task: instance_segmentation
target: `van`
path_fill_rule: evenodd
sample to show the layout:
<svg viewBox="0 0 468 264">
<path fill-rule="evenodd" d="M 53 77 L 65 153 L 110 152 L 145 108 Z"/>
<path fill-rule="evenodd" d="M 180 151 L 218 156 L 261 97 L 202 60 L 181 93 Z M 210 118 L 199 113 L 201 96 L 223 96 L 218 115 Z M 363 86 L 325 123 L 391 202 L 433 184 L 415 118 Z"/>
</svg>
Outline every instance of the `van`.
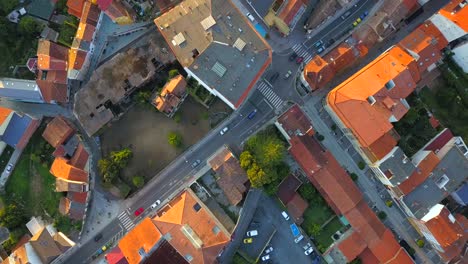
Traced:
<svg viewBox="0 0 468 264">
<path fill-rule="evenodd" d="M 249 13 L 246 14 L 248 15 L 246 15 L 251 22 L 255 22 L 255 18 L 253 17 L 254 16 Z"/>
<path fill-rule="evenodd" d="M 289 220 L 290 218 L 288 214 L 284 211 L 281 212 L 283 213 L 281 213 L 283 217 L 285 220 Z"/>
<path fill-rule="evenodd" d="M 249 237 L 254 237 L 258 235 L 258 231 L 256 230 L 252 230 L 250 231 L 249 231 L 245 234 Z"/>
</svg>

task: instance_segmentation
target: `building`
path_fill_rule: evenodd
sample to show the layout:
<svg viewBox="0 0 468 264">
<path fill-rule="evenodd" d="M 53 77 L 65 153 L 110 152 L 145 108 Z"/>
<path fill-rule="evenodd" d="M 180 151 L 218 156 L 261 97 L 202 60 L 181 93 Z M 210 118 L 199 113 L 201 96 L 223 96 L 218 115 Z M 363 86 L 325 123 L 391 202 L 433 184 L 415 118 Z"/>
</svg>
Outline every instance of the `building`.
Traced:
<svg viewBox="0 0 468 264">
<path fill-rule="evenodd" d="M 57 116 L 48 123 L 42 135 L 42 136 L 52 147 L 57 148 L 70 138 L 75 132 L 68 122 L 61 116 Z"/>
<path fill-rule="evenodd" d="M 68 99 L 67 76 L 68 53 L 69 49 L 44 39 L 40 39 L 38 43 L 37 56 L 37 73 L 36 82 L 41 92 L 44 101 L 48 103 L 65 103 Z"/>
<path fill-rule="evenodd" d="M 358 188 L 330 152 L 322 148 L 318 141 L 310 134 L 296 135 L 288 140 L 290 144 L 289 153 L 295 159 L 306 175 L 335 213 L 349 223 L 350 227 L 347 231 L 338 233 L 334 237 L 335 241 L 325 253 L 324 257 L 327 262 L 346 263 L 358 258 L 364 263 L 414 263 L 407 253 L 398 243 L 390 230 L 383 225 L 367 204 Z M 287 120 L 284 116 L 288 116 L 290 111 L 286 111 L 281 118 Z"/>
<path fill-rule="evenodd" d="M 161 234 L 174 249 L 190 263 L 214 263 L 217 256 L 230 241 L 230 234 L 211 212 L 205 206 L 190 189 L 188 189 L 168 203 L 165 207 L 158 211 L 156 216 L 152 220 Z"/>
<path fill-rule="evenodd" d="M 468 7 L 466 7 L 466 0 L 452 0 L 440 10 L 429 19 L 439 30 L 447 41 L 451 42 L 463 36 L 468 33 Z"/>
<path fill-rule="evenodd" d="M 50 21 L 53 14 L 54 8 L 57 1 L 53 0 L 33 0 L 35 1 L 31 1 L 26 7 L 27 14 L 37 19 L 39 19 L 45 22 L 49 22 Z"/>
<path fill-rule="evenodd" d="M 24 263 L 46 264 L 50 263 L 62 254 L 75 245 L 75 243 L 62 233 L 56 231 L 52 225 L 45 226 L 40 226 L 36 233 L 32 233 L 32 237 L 17 246 L 10 255 L 3 263 L 15 264 Z"/>
<path fill-rule="evenodd" d="M 188 74 L 193 77 L 202 85 L 213 94 L 221 98 L 226 104 L 235 109 L 240 106 L 265 70 L 270 65 L 272 58 L 272 52 L 270 47 L 264 39 L 257 33 L 244 15 L 239 13 L 238 9 L 230 1 L 216 0 L 185 0 L 154 20 L 156 25 L 177 58 Z"/>
<path fill-rule="evenodd" d="M 208 163 L 216 174 L 218 186 L 222 189 L 228 201 L 233 205 L 238 205 L 242 201 L 247 190 L 251 186 L 245 171 L 241 168 L 239 162 L 231 151 L 224 145 L 209 158 Z"/>
<path fill-rule="evenodd" d="M 157 91 L 153 97 L 152 104 L 161 112 L 165 114 L 169 117 L 172 117 L 177 111 L 187 96 L 186 88 L 187 84 L 184 77 L 181 75 L 177 75 L 166 83 L 159 94 Z"/>
<path fill-rule="evenodd" d="M 4 78 L 0 78 L 0 97 L 4 97 L 12 100 L 26 102 L 40 103 L 44 102 L 39 88 L 35 81 L 29 80 L 18 79 Z"/>
<path fill-rule="evenodd" d="M 68 53 L 68 68 L 67 77 L 70 79 L 82 80 L 87 72 L 90 62 L 90 58 L 94 51 L 94 46 L 93 42 L 100 15 L 100 11 L 98 7 L 90 2 L 86 1 L 83 5 L 80 20 L 76 34 Z"/>
<path fill-rule="evenodd" d="M 468 73 L 468 42 L 466 42 L 454 48 L 452 50 L 453 54 L 454 52 L 453 59 L 460 67 L 465 73 Z"/>
<path fill-rule="evenodd" d="M 274 0 L 251 0 L 247 1 L 257 14 L 270 28 L 276 28 L 282 35 L 287 36 L 294 29 L 300 19 L 307 9 L 307 5 L 308 1 L 304 0 Z"/>
<path fill-rule="evenodd" d="M 81 18 L 84 4 L 88 0 L 68 0 L 66 4 L 68 9 L 68 13 L 78 18 L 79 19 Z"/>
<path fill-rule="evenodd" d="M 117 0 L 97 0 L 97 3 L 100 9 L 115 23 L 121 25 L 125 25 L 133 23 L 135 19 L 135 14 L 133 10 L 129 7 L 127 7 L 128 4 L 123 1 Z"/>
</svg>

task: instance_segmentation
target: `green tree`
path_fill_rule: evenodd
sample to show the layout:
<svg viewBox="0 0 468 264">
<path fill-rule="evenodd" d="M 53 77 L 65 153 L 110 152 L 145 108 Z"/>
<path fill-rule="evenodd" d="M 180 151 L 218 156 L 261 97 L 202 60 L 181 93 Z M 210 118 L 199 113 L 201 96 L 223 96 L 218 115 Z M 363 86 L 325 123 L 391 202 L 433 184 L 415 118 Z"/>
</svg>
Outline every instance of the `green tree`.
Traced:
<svg viewBox="0 0 468 264">
<path fill-rule="evenodd" d="M 266 184 L 271 182 L 271 177 L 267 174 L 266 174 L 264 170 L 257 165 L 257 163 L 253 163 L 247 171 L 247 175 L 251 183 L 252 187 L 257 188 L 258 188 Z"/>
<path fill-rule="evenodd" d="M 182 138 L 178 133 L 174 132 L 170 132 L 168 135 L 168 143 L 172 146 L 177 148 L 181 147 L 182 143 Z"/>
<path fill-rule="evenodd" d="M 5 227 L 12 229 L 17 227 L 23 223 L 26 219 L 24 208 L 23 206 L 15 202 L 13 202 L 4 207 L 0 212 L 0 224 Z"/>
<path fill-rule="evenodd" d="M 39 29 L 39 25 L 37 23 L 33 18 L 29 16 L 22 17 L 19 23 L 19 30 L 22 34 L 26 34 L 29 35 L 37 33 Z"/>
<path fill-rule="evenodd" d="M 313 201 L 314 197 L 316 197 L 316 189 L 309 183 L 303 183 L 298 190 L 298 192 L 302 198 L 308 201 L 309 202 Z"/>
<path fill-rule="evenodd" d="M 416 244 L 419 246 L 417 247 L 423 248 L 425 244 L 425 241 L 421 239 L 418 239 L 416 242 Z"/>
<path fill-rule="evenodd" d="M 130 160 L 133 155 L 132 151 L 128 148 L 125 148 L 119 151 L 115 151 L 111 152 L 109 157 L 110 157 L 111 162 L 120 169 L 121 169 L 125 168 L 128 164 Z"/>
<path fill-rule="evenodd" d="M 352 172 L 352 173 L 349 174 L 350 176 L 353 181 L 357 181 L 358 179 L 358 175 L 357 174 Z"/>
<path fill-rule="evenodd" d="M 358 167 L 360 170 L 364 170 L 365 166 L 365 163 L 363 161 L 359 161 L 358 163 Z"/>
<path fill-rule="evenodd" d="M 151 94 L 152 95 L 150 91 L 139 91 L 136 96 L 136 100 L 137 104 L 142 105 L 147 105 L 149 102 L 151 98 Z"/>
<path fill-rule="evenodd" d="M 310 225 L 310 228 L 309 233 L 313 236 L 318 236 L 320 233 L 321 229 L 320 225 L 313 223 L 315 224 Z"/>
<path fill-rule="evenodd" d="M 178 75 L 179 75 L 179 71 L 177 69 L 173 69 L 171 70 L 170 70 L 168 74 L 169 78 L 170 79 Z"/>
<path fill-rule="evenodd" d="M 18 4 L 18 0 L 1 0 L 0 3 L 0 15 L 3 16 L 4 16 L 11 12 L 15 7 Z"/>
<path fill-rule="evenodd" d="M 377 215 L 378 215 L 379 219 L 384 220 L 387 218 L 387 214 L 383 211 L 379 211 Z"/>
<path fill-rule="evenodd" d="M 173 116 L 173 120 L 177 123 L 180 123 L 181 121 L 181 117 L 182 119 L 180 112 L 178 112 Z"/>
<path fill-rule="evenodd" d="M 134 176 L 132 179 L 132 181 L 135 187 L 140 188 L 144 185 L 144 177 L 140 176 Z"/>
<path fill-rule="evenodd" d="M 104 182 L 108 182 L 109 183 L 113 181 L 118 175 L 119 170 L 117 166 L 110 160 L 106 158 L 105 158 L 98 160 L 98 165 L 99 171 L 103 178 Z"/>
<path fill-rule="evenodd" d="M 245 170 L 246 170 L 254 163 L 254 159 L 252 155 L 249 151 L 243 151 L 240 156 L 240 166 Z"/>
</svg>

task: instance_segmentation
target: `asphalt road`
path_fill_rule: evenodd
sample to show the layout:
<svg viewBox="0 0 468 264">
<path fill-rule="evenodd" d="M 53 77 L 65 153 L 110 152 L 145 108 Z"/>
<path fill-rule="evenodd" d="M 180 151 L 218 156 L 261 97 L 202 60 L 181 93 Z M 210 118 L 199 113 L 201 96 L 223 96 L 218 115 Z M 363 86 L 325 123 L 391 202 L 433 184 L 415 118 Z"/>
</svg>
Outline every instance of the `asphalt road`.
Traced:
<svg viewBox="0 0 468 264">
<path fill-rule="evenodd" d="M 89 258 L 101 247 L 117 235 L 128 232 L 127 227 L 131 228 L 146 216 L 155 213 L 150 210 L 150 206 L 157 200 L 162 200 L 162 205 L 182 191 L 196 180 L 194 176 L 212 154 L 219 148 L 226 144 L 239 146 L 247 138 L 274 116 L 274 111 L 268 104 L 258 99 L 258 91 L 254 91 L 250 99 L 238 110 L 219 126 L 210 132 L 206 137 L 183 153 L 168 166 L 154 177 L 144 188 L 134 196 L 125 201 L 127 209 L 123 212 L 100 231 L 96 231 L 96 234 L 101 233 L 102 237 L 99 242 L 89 241 L 85 241 L 66 261 L 66 263 L 85 263 L 89 262 Z M 136 217 L 133 212 L 140 207 L 145 209 L 142 215 Z M 255 109 L 259 110 L 253 119 L 248 119 L 247 115 Z M 195 169 L 191 167 L 192 163 L 198 159 L 203 162 Z M 230 128 L 225 135 L 220 135 L 219 131 L 226 126 Z M 134 224 L 128 224 L 129 219 Z"/>
</svg>

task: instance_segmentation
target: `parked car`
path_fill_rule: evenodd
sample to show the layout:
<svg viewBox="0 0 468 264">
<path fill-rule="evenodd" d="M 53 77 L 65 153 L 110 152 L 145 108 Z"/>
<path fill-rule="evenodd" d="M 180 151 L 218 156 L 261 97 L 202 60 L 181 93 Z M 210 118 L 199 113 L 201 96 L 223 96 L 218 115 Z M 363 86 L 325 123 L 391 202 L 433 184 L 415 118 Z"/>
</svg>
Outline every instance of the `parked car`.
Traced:
<svg viewBox="0 0 468 264">
<path fill-rule="evenodd" d="M 94 237 L 94 241 L 97 242 L 104 236 L 100 233 L 98 234 Z"/>
<path fill-rule="evenodd" d="M 267 248 L 264 253 L 267 254 L 271 253 L 273 250 L 273 246 L 272 248 L 271 246 Z"/>
<path fill-rule="evenodd" d="M 298 236 L 300 237 L 295 238 L 294 242 L 297 243 L 298 243 L 304 238 L 303 235 Z"/>
<path fill-rule="evenodd" d="M 157 207 L 157 206 L 161 204 L 161 201 L 160 200 L 156 200 L 156 202 L 151 205 L 151 209 L 153 209 Z"/>
<path fill-rule="evenodd" d="M 306 255 L 310 255 L 313 251 L 313 249 L 314 248 L 310 247 L 306 250 L 305 250 L 304 254 Z"/>
<path fill-rule="evenodd" d="M 299 57 L 296 59 L 296 63 L 299 64 L 301 64 L 303 62 L 304 58 L 305 57 Z"/>
<path fill-rule="evenodd" d="M 253 242 L 253 239 L 251 238 L 245 238 L 243 241 L 244 244 L 249 244 Z"/>
<path fill-rule="evenodd" d="M 193 168 L 197 167 L 197 166 L 202 162 L 198 159 L 194 161 L 191 166 Z"/>
<path fill-rule="evenodd" d="M 266 255 L 261 258 L 263 262 L 264 261 L 269 260 L 270 259 L 270 255 Z"/>
<path fill-rule="evenodd" d="M 348 11 L 341 16 L 341 17 L 343 20 L 347 18 L 351 13 L 352 12 Z"/>
<path fill-rule="evenodd" d="M 251 230 L 249 231 L 245 234 L 249 237 L 254 237 L 258 235 L 258 231 L 256 230 Z"/>
<path fill-rule="evenodd" d="M 220 132 L 220 135 L 223 135 L 228 131 L 228 127 L 224 127 Z"/>
<path fill-rule="evenodd" d="M 294 61 L 297 57 L 298 55 L 296 53 L 292 53 L 289 58 L 290 61 Z"/>
<path fill-rule="evenodd" d="M 270 78 L 270 83 L 274 83 L 277 79 L 279 76 L 279 72 L 277 72 L 273 74 Z"/>
<path fill-rule="evenodd" d="M 9 173 L 12 171 L 13 165 L 14 164 L 9 163 L 11 164 L 8 164 L 6 168 L 6 172 Z"/>
<path fill-rule="evenodd" d="M 324 47 L 323 46 L 319 48 L 318 47 L 317 52 L 318 54 L 322 53 L 324 51 Z"/>
<path fill-rule="evenodd" d="M 248 119 L 252 119 L 256 114 L 257 113 L 257 109 L 254 109 L 253 111 L 249 113 L 248 118 Z"/>
<path fill-rule="evenodd" d="M 288 214 L 284 211 L 281 212 L 283 213 L 281 213 L 283 217 L 285 220 L 289 220 L 290 218 Z"/>
<path fill-rule="evenodd" d="M 312 244 L 308 243 L 302 247 L 304 248 L 302 249 L 306 250 L 310 247 L 312 246 L 310 245 Z"/>
<path fill-rule="evenodd" d="M 323 45 L 323 41 L 321 40 L 317 41 L 315 44 L 314 42 L 314 47 L 317 48 Z"/>
<path fill-rule="evenodd" d="M 362 21 L 368 14 L 368 11 L 366 11 L 362 14 L 361 15 L 360 17 Z"/>
<path fill-rule="evenodd" d="M 251 22 L 255 22 L 255 18 L 253 17 L 254 16 L 249 13 L 246 14 L 246 15 Z"/>
<path fill-rule="evenodd" d="M 140 208 L 137 209 L 134 213 L 135 216 L 138 216 L 142 214 L 144 210 L 141 206 Z"/>
<path fill-rule="evenodd" d="M 291 70 L 287 70 L 289 71 L 285 74 L 284 79 L 287 79 L 291 76 L 292 72 Z"/>
</svg>

